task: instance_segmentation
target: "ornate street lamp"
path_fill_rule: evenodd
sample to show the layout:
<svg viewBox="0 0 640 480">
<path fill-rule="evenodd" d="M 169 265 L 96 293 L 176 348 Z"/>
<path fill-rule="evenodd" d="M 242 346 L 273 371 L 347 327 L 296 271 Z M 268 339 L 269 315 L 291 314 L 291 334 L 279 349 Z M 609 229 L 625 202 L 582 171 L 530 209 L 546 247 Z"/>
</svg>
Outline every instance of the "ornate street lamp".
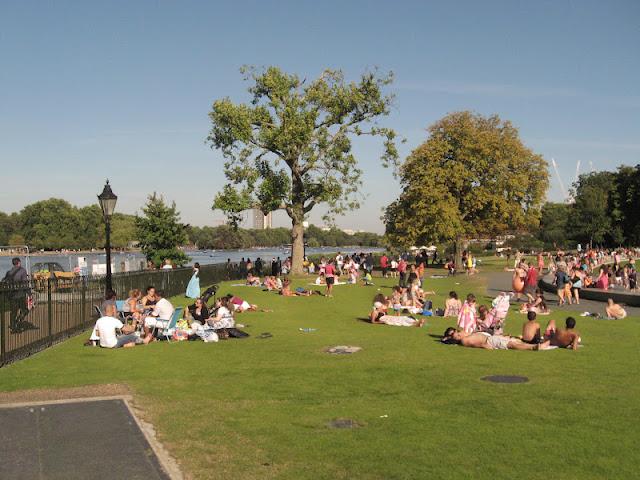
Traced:
<svg viewBox="0 0 640 480">
<path fill-rule="evenodd" d="M 106 290 L 112 290 L 112 285 L 111 256 L 110 231 L 111 230 L 110 223 L 117 200 L 117 196 L 112 191 L 107 178 L 103 191 L 98 197 L 99 203 L 102 210 L 103 216 L 105 223 L 105 237 L 106 267 Z"/>
</svg>

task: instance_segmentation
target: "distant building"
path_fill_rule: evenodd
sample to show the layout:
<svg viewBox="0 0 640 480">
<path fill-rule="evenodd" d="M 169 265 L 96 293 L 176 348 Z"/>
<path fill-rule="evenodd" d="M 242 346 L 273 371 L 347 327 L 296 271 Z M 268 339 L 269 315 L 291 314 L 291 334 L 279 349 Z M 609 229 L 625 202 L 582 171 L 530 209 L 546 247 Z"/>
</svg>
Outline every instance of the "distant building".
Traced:
<svg viewBox="0 0 640 480">
<path fill-rule="evenodd" d="M 268 229 L 272 228 L 272 213 L 270 212 L 265 216 L 262 211 L 258 209 L 251 209 L 252 228 L 261 230 Z"/>
</svg>

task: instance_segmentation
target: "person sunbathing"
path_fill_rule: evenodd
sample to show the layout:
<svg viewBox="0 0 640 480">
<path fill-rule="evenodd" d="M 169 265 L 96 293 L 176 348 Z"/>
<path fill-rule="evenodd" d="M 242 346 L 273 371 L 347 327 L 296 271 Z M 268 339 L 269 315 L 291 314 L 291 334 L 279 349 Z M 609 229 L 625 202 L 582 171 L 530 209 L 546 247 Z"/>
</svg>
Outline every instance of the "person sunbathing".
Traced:
<svg viewBox="0 0 640 480">
<path fill-rule="evenodd" d="M 249 286 L 260 286 L 260 279 L 259 277 L 254 275 L 250 272 L 249 272 L 246 279 L 246 285 Z"/>
<path fill-rule="evenodd" d="M 627 314 L 626 310 L 620 305 L 614 302 L 612 298 L 609 298 L 607 305 L 605 308 L 606 315 L 608 319 L 622 319 L 626 318 Z"/>
<path fill-rule="evenodd" d="M 572 317 L 568 317 L 565 322 L 566 329 L 560 329 L 556 328 L 555 320 L 550 320 L 546 330 L 544 338 L 552 346 L 577 350 L 581 339 L 579 332 L 575 330 L 576 320 Z"/>
<path fill-rule="evenodd" d="M 539 350 L 548 346 L 549 342 L 542 344 L 528 344 L 517 338 L 501 335 L 490 335 L 484 332 L 468 333 L 463 331 L 459 331 L 452 327 L 448 327 L 445 331 L 441 341 L 446 344 L 458 344 L 465 347 L 474 348 L 479 348 L 493 350 Z"/>
<path fill-rule="evenodd" d="M 394 326 L 408 326 L 421 327 L 425 324 L 425 319 L 418 320 L 408 316 L 387 315 L 388 307 L 388 300 L 383 294 L 379 294 L 374 297 L 374 303 L 372 311 L 369 316 L 369 318 L 372 324 L 384 324 Z"/>
<path fill-rule="evenodd" d="M 540 328 L 540 325 L 537 321 L 537 314 L 533 311 L 529 311 L 527 314 L 527 321 L 523 325 L 522 335 L 522 339 L 525 343 L 534 344 L 538 344 L 542 340 Z"/>
<path fill-rule="evenodd" d="M 280 291 L 280 295 L 287 297 L 302 296 L 309 296 L 313 294 L 313 292 L 309 290 L 306 290 L 302 288 L 297 288 L 294 292 L 291 288 L 291 284 L 289 279 L 285 279 L 283 283 L 283 287 Z"/>
<path fill-rule="evenodd" d="M 276 282 L 275 277 L 271 276 L 265 276 L 263 286 L 269 291 L 275 290 L 276 288 Z"/>
</svg>

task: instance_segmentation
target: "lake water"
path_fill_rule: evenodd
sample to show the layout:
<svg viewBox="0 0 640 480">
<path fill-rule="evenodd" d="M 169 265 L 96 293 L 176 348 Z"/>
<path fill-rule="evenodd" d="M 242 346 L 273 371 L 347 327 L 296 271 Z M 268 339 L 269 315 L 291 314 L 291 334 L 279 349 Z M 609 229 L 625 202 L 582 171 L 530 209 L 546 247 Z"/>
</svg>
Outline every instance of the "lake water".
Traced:
<svg viewBox="0 0 640 480">
<path fill-rule="evenodd" d="M 189 266 L 196 262 L 202 265 L 220 263 L 224 263 L 229 259 L 233 262 L 238 262 L 243 258 L 250 258 L 253 262 L 259 257 L 266 262 L 270 262 L 272 258 L 279 256 L 283 260 L 290 255 L 290 251 L 286 249 L 265 247 L 242 250 L 211 250 L 187 251 L 186 253 L 191 259 Z M 72 253 L 40 255 L 36 253 L 30 255 L 28 261 L 30 266 L 27 270 L 32 270 L 36 263 L 56 262 L 66 271 L 71 271 L 78 266 L 78 257 L 86 257 L 87 272 L 94 272 L 94 266 L 106 264 L 106 257 L 104 253 Z M 145 264 L 144 254 L 136 253 L 112 253 L 112 262 L 115 272 L 138 270 Z M 349 247 L 334 247 L 306 248 L 307 255 L 325 254 L 340 251 L 347 255 L 356 252 L 379 252 L 384 250 L 380 248 L 351 246 Z M 10 269 L 12 256 L 0 256 L 0 280 L 4 277 L 5 273 Z M 25 255 L 15 255 L 21 258 L 24 267 L 27 268 Z"/>
</svg>

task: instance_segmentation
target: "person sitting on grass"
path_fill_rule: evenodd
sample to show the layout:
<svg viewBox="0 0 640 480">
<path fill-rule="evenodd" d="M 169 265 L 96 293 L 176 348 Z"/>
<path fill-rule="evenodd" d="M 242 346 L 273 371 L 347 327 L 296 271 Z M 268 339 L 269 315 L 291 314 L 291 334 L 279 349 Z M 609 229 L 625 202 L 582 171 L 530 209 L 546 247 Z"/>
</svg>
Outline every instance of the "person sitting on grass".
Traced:
<svg viewBox="0 0 640 480">
<path fill-rule="evenodd" d="M 210 313 L 207 306 L 201 298 L 197 298 L 192 305 L 188 307 L 188 311 L 191 316 L 192 320 L 196 321 L 200 324 L 203 325 L 210 316 Z"/>
<path fill-rule="evenodd" d="M 127 348 L 134 347 L 139 340 L 134 333 L 135 329 L 135 325 L 124 325 L 121 320 L 117 318 L 117 311 L 115 305 L 107 305 L 105 308 L 104 316 L 98 319 L 95 326 L 95 333 L 99 340 L 100 347 L 105 348 Z M 144 343 L 148 343 L 149 340 L 145 339 Z M 121 331 L 121 334 L 116 333 Z"/>
<path fill-rule="evenodd" d="M 404 316 L 387 315 L 388 305 L 388 299 L 382 294 L 377 294 L 374 298 L 374 302 L 372 311 L 369 316 L 369 319 L 372 324 L 384 324 L 394 326 L 422 327 L 425 323 L 425 319 L 417 320 L 414 317 Z"/>
<path fill-rule="evenodd" d="M 318 277 L 316 279 L 314 283 L 317 285 L 326 285 L 326 283 L 324 273 L 320 273 Z"/>
<path fill-rule="evenodd" d="M 448 298 L 445 303 L 444 317 L 458 317 L 462 308 L 462 304 L 458 297 L 457 293 L 455 291 L 451 291 Z"/>
<path fill-rule="evenodd" d="M 493 350 L 541 350 L 548 346 L 549 342 L 542 344 L 528 344 L 517 338 L 501 335 L 493 335 L 483 332 L 479 332 L 471 333 L 458 330 L 452 327 L 448 327 L 445 331 L 441 342 L 447 344 L 457 344 L 465 347 L 486 349 Z"/>
<path fill-rule="evenodd" d="M 256 276 L 250 271 L 247 275 L 246 281 L 246 285 L 249 286 L 260 286 L 260 277 Z"/>
<path fill-rule="evenodd" d="M 370 272 L 368 271 L 367 271 L 364 276 L 363 279 L 363 286 L 374 286 L 374 284 L 372 280 L 372 276 Z"/>
<path fill-rule="evenodd" d="M 622 319 L 626 318 L 627 314 L 626 310 L 620 305 L 614 302 L 612 298 L 608 298 L 607 305 L 605 308 L 606 316 L 607 319 Z"/>
<path fill-rule="evenodd" d="M 216 305 L 217 309 L 214 316 L 211 317 L 206 320 L 207 325 L 215 330 L 235 328 L 235 322 L 233 312 L 234 308 L 232 304 L 229 296 L 228 296 L 216 301 Z"/>
<path fill-rule="evenodd" d="M 537 321 L 537 314 L 533 311 L 529 311 L 527 314 L 527 322 L 523 323 L 522 335 L 522 339 L 525 343 L 534 344 L 539 344 L 542 340 L 541 333 L 540 329 L 541 329 L 540 325 Z"/>
<path fill-rule="evenodd" d="M 546 330 L 545 331 L 545 340 L 549 341 L 551 346 L 554 346 L 564 348 L 570 348 L 577 351 L 581 339 L 579 332 L 575 331 L 576 320 L 572 317 L 568 317 L 565 322 L 566 329 L 560 329 L 556 328 L 555 320 L 550 320 Z"/>
<path fill-rule="evenodd" d="M 534 312 L 539 315 L 547 315 L 551 313 L 544 299 L 544 293 L 539 287 L 536 291 L 536 294 L 534 302 L 530 302 L 522 305 L 519 313 L 527 313 L 530 311 Z"/>
</svg>

